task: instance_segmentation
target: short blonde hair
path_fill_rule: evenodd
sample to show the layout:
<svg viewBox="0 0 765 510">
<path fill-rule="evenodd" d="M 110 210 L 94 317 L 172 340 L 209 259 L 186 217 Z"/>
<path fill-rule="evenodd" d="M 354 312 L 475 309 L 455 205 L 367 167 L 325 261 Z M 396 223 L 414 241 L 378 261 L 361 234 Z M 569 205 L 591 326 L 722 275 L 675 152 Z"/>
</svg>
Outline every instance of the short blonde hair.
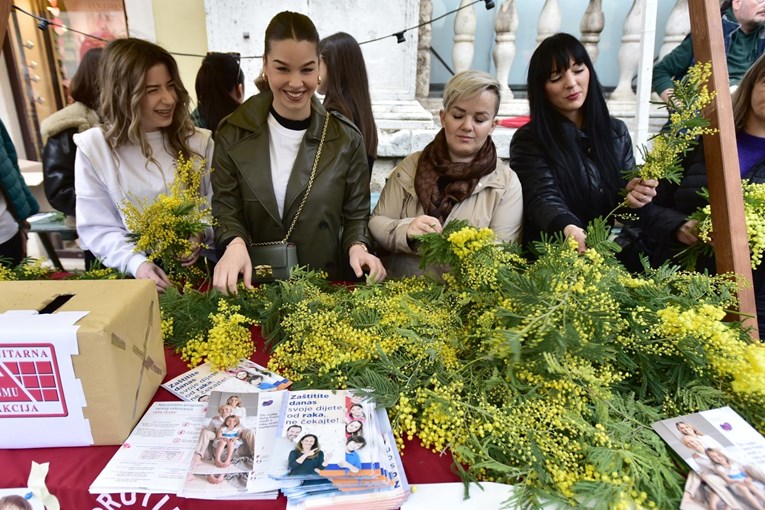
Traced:
<svg viewBox="0 0 765 510">
<path fill-rule="evenodd" d="M 493 92 L 496 96 L 496 106 L 494 116 L 498 113 L 501 96 L 500 93 L 500 84 L 494 77 L 483 71 L 469 70 L 458 73 L 452 77 L 445 86 L 443 97 L 443 107 L 446 111 L 457 102 L 487 90 Z"/>
</svg>

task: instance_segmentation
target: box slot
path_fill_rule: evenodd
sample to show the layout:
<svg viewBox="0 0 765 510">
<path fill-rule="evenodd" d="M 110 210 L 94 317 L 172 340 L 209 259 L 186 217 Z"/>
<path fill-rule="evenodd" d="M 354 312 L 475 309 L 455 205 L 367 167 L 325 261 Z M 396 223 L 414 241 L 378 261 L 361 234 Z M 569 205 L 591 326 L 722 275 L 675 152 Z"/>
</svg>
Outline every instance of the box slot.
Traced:
<svg viewBox="0 0 765 510">
<path fill-rule="evenodd" d="M 74 294 L 60 294 L 47 303 L 40 309 L 38 310 L 39 314 L 50 314 L 56 311 L 73 297 L 74 297 Z"/>
</svg>

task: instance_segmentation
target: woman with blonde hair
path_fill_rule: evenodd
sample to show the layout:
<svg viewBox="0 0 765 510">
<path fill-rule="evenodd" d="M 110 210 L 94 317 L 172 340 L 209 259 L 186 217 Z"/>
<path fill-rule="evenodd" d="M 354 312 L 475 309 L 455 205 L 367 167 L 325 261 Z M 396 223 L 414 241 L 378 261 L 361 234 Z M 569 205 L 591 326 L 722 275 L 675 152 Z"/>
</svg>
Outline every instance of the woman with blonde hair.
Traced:
<svg viewBox="0 0 765 510">
<path fill-rule="evenodd" d="M 419 273 L 419 265 L 416 237 L 424 234 L 442 231 L 444 224 L 454 220 L 466 220 L 475 227 L 490 227 L 499 240 L 518 241 L 521 231 L 523 204 L 520 181 L 514 172 L 497 157 L 495 146 L 490 136 L 496 125 L 500 99 L 500 85 L 492 76 L 480 71 L 464 71 L 454 76 L 446 85 L 440 117 L 442 128 L 431 143 L 423 151 L 410 154 L 393 170 L 386 183 L 370 220 L 370 230 L 375 241 L 391 254 L 385 262 L 390 274 L 402 276 Z"/>
<path fill-rule="evenodd" d="M 103 124 L 74 136 L 78 148 L 75 165 L 77 230 L 83 245 L 106 265 L 139 278 L 152 280 L 162 292 L 170 283 L 164 271 L 148 259 L 146 254 L 136 252 L 134 244 L 127 239 L 128 232 L 121 206 L 127 200 L 134 202 L 153 199 L 159 194 L 168 192 L 176 174 L 176 162 L 179 155 L 187 159 L 194 156 L 204 158 L 209 166 L 212 157 L 213 143 L 209 131 L 194 127 L 188 114 L 189 96 L 181 81 L 176 61 L 166 50 L 150 42 L 133 38 L 113 40 L 104 51 L 102 58 L 99 112 Z M 185 265 L 193 265 L 199 257 L 202 241 L 201 235 L 193 239 L 196 249 L 181 261 Z M 210 176 L 204 175 L 200 191 L 202 196 L 211 197 Z"/>
</svg>

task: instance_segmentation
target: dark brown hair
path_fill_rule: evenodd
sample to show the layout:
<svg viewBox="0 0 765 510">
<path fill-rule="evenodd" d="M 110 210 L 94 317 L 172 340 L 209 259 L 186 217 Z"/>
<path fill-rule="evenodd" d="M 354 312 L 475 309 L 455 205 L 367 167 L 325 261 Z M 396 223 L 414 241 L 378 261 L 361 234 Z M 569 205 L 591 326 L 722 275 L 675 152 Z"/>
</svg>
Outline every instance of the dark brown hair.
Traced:
<svg viewBox="0 0 765 510">
<path fill-rule="evenodd" d="M 306 41 L 314 43 L 317 47 L 317 56 L 318 54 L 319 36 L 315 26 L 311 19 L 303 14 L 290 11 L 282 11 L 273 17 L 266 28 L 264 50 L 264 61 L 270 53 L 272 42 L 287 40 Z M 265 77 L 262 72 L 255 80 L 255 85 L 261 92 L 267 90 L 268 86 Z"/>
<path fill-rule="evenodd" d="M 367 156 L 372 159 L 376 158 L 378 141 L 377 130 L 372 111 L 367 72 L 363 55 L 360 47 L 355 38 L 345 32 L 339 32 L 321 40 L 319 44 L 319 54 L 327 70 L 324 102 L 324 106 L 328 111 L 334 110 L 342 114 L 354 123 L 359 129 L 362 135 Z"/>
<path fill-rule="evenodd" d="M 241 104 L 232 95 L 238 85 L 244 85 L 244 75 L 240 68 L 240 56 L 223 53 L 208 53 L 203 60 L 196 77 L 195 86 L 198 104 L 198 112 L 206 127 L 214 134 L 220 121 L 235 110 Z"/>
<path fill-rule="evenodd" d="M 103 50 L 101 47 L 89 50 L 83 57 L 77 70 L 71 80 L 70 85 L 70 95 L 76 101 L 82 103 L 90 109 L 94 110 L 98 109 L 98 105 L 100 90 L 99 67 Z"/>
</svg>

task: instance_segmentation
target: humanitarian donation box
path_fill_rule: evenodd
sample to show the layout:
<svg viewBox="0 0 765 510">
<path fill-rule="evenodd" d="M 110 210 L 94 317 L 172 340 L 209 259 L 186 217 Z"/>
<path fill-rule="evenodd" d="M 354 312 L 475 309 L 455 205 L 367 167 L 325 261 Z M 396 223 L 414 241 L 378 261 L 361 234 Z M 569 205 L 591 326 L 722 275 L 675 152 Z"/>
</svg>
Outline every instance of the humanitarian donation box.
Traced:
<svg viewBox="0 0 765 510">
<path fill-rule="evenodd" d="M 133 429 L 153 397 L 166 372 L 158 299 L 154 283 L 146 280 L 93 281 L 36 281 L 0 282 L 0 431 L 0 448 L 24 448 L 121 444 Z"/>
</svg>

